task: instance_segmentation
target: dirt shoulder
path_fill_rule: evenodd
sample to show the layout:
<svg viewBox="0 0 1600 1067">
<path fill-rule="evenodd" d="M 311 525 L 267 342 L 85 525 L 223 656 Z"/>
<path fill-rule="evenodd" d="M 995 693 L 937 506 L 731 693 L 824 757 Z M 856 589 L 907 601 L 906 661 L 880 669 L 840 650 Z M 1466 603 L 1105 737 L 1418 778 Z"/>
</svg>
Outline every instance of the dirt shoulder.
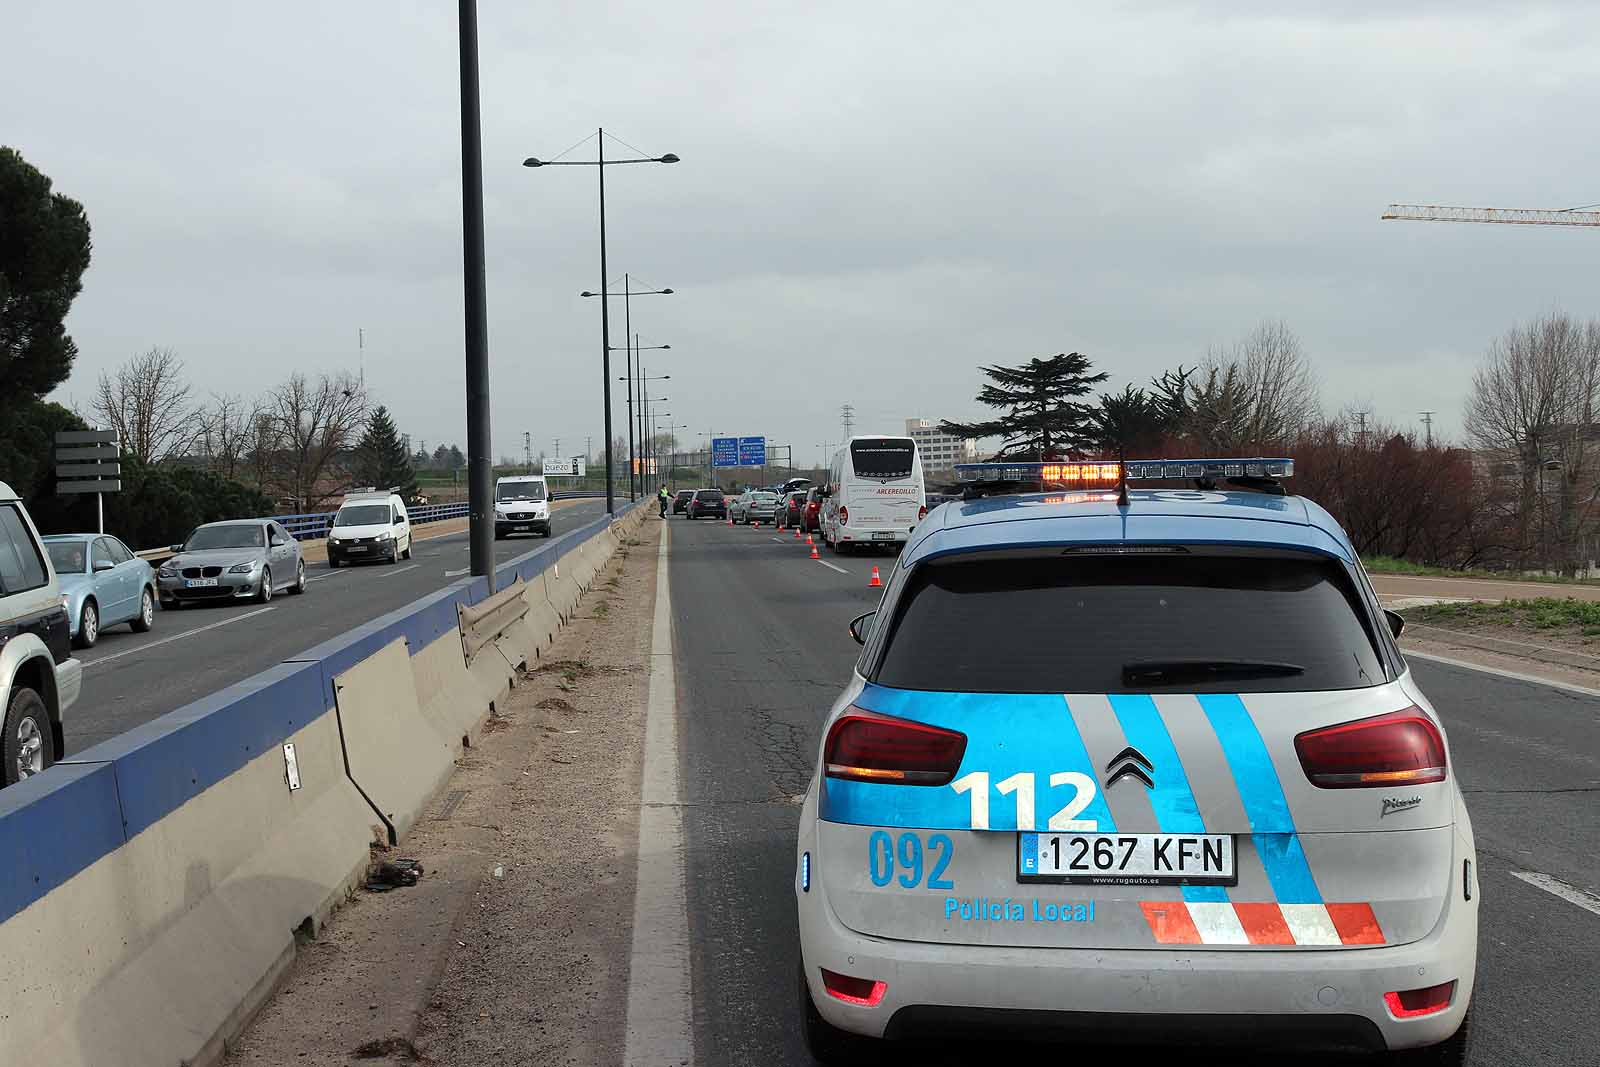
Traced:
<svg viewBox="0 0 1600 1067">
<path fill-rule="evenodd" d="M 624 1034 L 618 1014 L 627 997 L 640 770 L 645 719 L 657 544 L 663 524 L 647 521 L 602 573 L 550 650 L 512 694 L 396 855 L 420 859 L 428 872 L 418 885 L 381 894 L 360 893 L 336 913 L 317 940 L 303 947 L 282 988 L 241 1038 L 226 1062 L 239 1067 L 384 1063 L 478 1064 L 608 1064 L 622 1061 Z"/>
</svg>

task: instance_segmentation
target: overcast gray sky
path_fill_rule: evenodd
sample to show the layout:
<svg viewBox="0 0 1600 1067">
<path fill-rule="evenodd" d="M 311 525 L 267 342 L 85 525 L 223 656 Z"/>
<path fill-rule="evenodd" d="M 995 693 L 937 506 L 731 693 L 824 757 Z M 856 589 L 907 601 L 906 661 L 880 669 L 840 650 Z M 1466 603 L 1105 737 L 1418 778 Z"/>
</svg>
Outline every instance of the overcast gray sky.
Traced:
<svg viewBox="0 0 1600 1067">
<path fill-rule="evenodd" d="M 480 4 L 493 434 L 497 454 L 600 438 L 598 306 L 576 294 L 599 285 L 593 169 L 522 169 L 525 155 L 553 156 L 601 125 L 649 154 L 677 152 L 682 164 L 608 169 L 611 272 L 679 291 L 634 302 L 642 343 L 673 345 L 647 362 L 691 444 L 700 430 L 764 433 L 811 460 L 840 435 L 839 405 L 854 404 L 858 432 L 898 429 L 906 416 L 972 417 L 980 363 L 1083 350 L 1121 387 L 1230 342 L 1264 317 L 1282 317 L 1297 331 L 1322 377 L 1324 407 L 1358 403 L 1402 425 L 1435 408 L 1438 431 L 1455 434 L 1471 372 L 1489 340 L 1517 321 L 1557 308 L 1593 316 L 1600 233 L 1588 230 L 1379 222 L 1388 201 L 1561 208 L 1600 201 L 1600 147 L 1593 136 L 1600 12 L 1592 4 L 1334 3 L 522 3 Z M 98 374 L 152 344 L 177 349 L 200 391 L 264 392 L 289 371 L 356 370 L 358 329 L 365 330 L 367 382 L 415 440 L 464 442 L 457 48 L 454 4 L 7 1 L 0 55 L 1 137 L 87 206 L 95 256 L 68 324 L 82 354 L 62 397 L 85 401 Z"/>
</svg>

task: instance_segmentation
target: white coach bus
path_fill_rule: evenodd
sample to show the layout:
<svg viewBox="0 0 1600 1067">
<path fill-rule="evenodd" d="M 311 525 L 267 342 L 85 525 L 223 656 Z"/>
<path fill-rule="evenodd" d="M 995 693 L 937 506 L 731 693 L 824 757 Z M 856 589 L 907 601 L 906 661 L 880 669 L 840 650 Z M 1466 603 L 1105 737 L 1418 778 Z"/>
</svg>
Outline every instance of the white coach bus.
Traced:
<svg viewBox="0 0 1600 1067">
<path fill-rule="evenodd" d="M 902 436 L 863 435 L 852 437 L 833 457 L 821 511 L 820 525 L 824 543 L 843 553 L 861 546 L 880 546 L 896 549 L 906 543 L 913 528 L 927 514 L 922 461 L 915 440 Z"/>
</svg>

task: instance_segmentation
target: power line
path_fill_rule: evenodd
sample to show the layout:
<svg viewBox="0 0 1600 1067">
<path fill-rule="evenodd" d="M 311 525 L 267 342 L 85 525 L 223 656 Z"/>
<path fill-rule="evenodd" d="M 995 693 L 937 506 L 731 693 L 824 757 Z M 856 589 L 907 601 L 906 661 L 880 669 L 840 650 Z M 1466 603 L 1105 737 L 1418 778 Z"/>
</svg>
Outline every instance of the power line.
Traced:
<svg viewBox="0 0 1600 1067">
<path fill-rule="evenodd" d="M 841 406 L 841 421 L 844 433 L 844 440 L 848 441 L 853 435 L 855 410 L 852 404 L 846 403 Z"/>
<path fill-rule="evenodd" d="M 1432 439 L 1431 428 L 1435 411 L 1420 411 L 1421 419 L 1425 427 L 1426 441 L 1427 447 L 1432 447 Z"/>
</svg>

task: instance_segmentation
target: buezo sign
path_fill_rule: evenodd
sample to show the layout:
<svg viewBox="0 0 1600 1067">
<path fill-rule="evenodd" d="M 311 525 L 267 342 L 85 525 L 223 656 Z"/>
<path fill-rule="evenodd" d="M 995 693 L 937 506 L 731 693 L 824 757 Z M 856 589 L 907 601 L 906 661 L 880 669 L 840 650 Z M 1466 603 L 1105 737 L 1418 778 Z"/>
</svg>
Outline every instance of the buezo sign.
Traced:
<svg viewBox="0 0 1600 1067">
<path fill-rule="evenodd" d="M 569 476 L 580 477 L 586 475 L 586 457 L 572 457 L 570 458 L 548 458 L 543 461 L 543 474 L 547 476 Z"/>
</svg>

